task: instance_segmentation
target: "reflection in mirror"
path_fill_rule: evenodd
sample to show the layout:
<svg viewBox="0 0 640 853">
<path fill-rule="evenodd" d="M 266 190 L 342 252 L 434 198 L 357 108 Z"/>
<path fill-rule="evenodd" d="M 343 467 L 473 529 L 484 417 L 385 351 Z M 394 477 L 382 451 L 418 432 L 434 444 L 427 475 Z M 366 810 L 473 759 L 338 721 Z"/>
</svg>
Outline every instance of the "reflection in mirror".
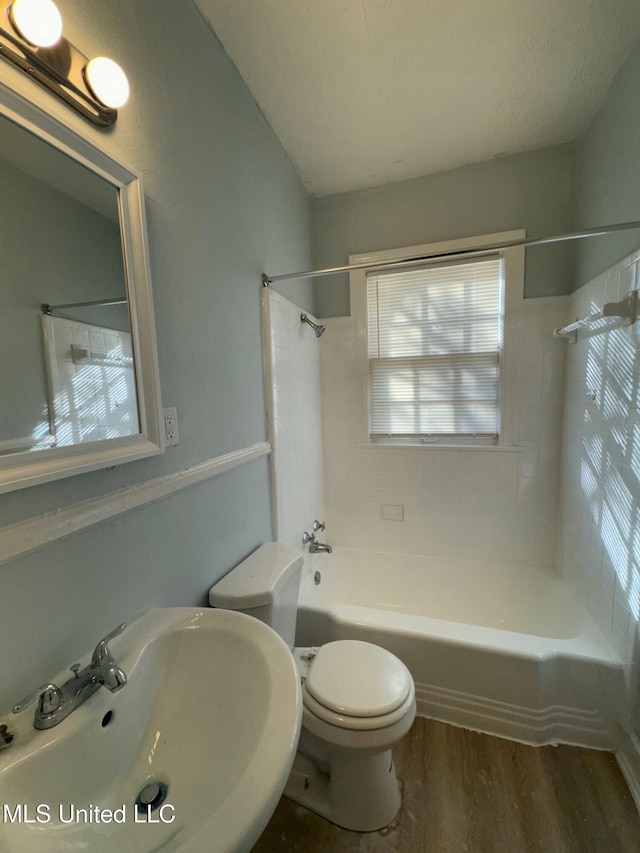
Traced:
<svg viewBox="0 0 640 853">
<path fill-rule="evenodd" d="M 48 403 L 48 431 L 57 446 L 62 446 L 136 434 L 139 430 L 131 340 L 129 330 L 43 315 L 42 322 L 49 394 Z"/>
<path fill-rule="evenodd" d="M 4 274 L 1 289 L 0 334 L 3 356 L 0 360 L 0 454 L 6 454 L 133 435 L 140 432 L 128 301 L 124 268 L 117 187 L 5 117 L 0 117 L 0 182 L 3 200 L 0 233 L 0 251 Z M 55 306 L 49 317 L 41 315 L 41 303 Z"/>
</svg>

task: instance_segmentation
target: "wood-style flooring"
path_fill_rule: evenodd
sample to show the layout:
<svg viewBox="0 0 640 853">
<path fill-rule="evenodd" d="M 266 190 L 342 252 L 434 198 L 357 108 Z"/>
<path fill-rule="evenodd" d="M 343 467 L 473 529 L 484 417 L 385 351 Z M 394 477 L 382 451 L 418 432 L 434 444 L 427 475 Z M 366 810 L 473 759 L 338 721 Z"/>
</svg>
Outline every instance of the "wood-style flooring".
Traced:
<svg viewBox="0 0 640 853">
<path fill-rule="evenodd" d="M 612 753 L 565 746 L 536 748 L 417 717 L 415 725 L 395 751 L 396 762 L 403 789 L 403 805 L 394 823 L 380 832 L 358 833 L 339 828 L 283 797 L 265 831 L 252 851 L 256 853 L 441 853 L 640 853 L 640 817 Z"/>
</svg>

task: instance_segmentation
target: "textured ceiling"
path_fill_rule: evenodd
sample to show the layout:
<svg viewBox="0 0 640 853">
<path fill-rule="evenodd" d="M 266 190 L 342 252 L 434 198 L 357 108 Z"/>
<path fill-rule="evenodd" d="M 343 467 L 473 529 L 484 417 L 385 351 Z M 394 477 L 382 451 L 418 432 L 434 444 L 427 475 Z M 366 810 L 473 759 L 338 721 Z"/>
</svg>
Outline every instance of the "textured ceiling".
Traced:
<svg viewBox="0 0 640 853">
<path fill-rule="evenodd" d="M 196 0 L 313 195 L 327 195 L 428 174 L 497 156 L 578 139 L 596 113 L 615 74 L 640 34 L 640 2 L 636 0 Z"/>
</svg>

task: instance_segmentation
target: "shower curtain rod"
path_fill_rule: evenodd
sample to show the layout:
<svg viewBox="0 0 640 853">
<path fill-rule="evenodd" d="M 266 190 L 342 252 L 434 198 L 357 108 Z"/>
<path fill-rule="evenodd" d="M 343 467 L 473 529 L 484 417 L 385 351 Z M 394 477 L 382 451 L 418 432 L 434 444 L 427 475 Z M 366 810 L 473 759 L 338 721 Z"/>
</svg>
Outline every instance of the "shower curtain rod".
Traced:
<svg viewBox="0 0 640 853">
<path fill-rule="evenodd" d="M 119 298 L 71 303 L 52 305 L 45 303 L 41 303 L 41 310 L 43 314 L 51 315 L 54 310 L 61 309 L 104 306 L 108 305 L 125 304 L 129 301 L 126 297 L 119 297 Z"/>
<path fill-rule="evenodd" d="M 586 229 L 582 231 L 498 243 L 479 249 L 460 250 L 455 252 L 426 254 L 397 261 L 389 261 L 377 263 L 364 262 L 336 267 L 269 276 L 263 272 L 261 279 L 263 286 L 267 287 L 274 282 L 292 279 L 301 279 L 319 276 L 327 276 L 349 271 L 363 269 L 375 271 L 385 269 L 394 269 L 422 265 L 426 262 L 436 262 L 444 260 L 455 260 L 482 257 L 511 248 L 533 246 L 603 235 L 614 232 L 636 229 L 640 229 L 640 221 L 631 221 Z"/>
</svg>

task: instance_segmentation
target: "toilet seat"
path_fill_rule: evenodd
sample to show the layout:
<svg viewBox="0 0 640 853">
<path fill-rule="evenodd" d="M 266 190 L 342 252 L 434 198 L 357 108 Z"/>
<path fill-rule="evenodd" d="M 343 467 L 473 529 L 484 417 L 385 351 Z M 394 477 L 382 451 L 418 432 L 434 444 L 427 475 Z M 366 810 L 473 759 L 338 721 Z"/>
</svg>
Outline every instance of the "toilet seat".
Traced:
<svg viewBox="0 0 640 853">
<path fill-rule="evenodd" d="M 343 640 L 329 643 L 313 651 L 303 686 L 303 702 L 306 709 L 318 718 L 337 727 L 355 730 L 372 730 L 391 726 L 405 715 L 414 701 L 413 679 L 404 664 L 391 653 L 375 645 L 360 641 Z"/>
<path fill-rule="evenodd" d="M 314 699 L 303 686 L 303 699 L 304 711 L 335 727 L 355 731 L 369 731 L 388 728 L 396 723 L 406 715 L 415 701 L 414 694 L 412 690 L 404 702 L 394 711 L 389 714 L 380 716 L 358 717 L 338 714 L 323 706 Z M 303 714 L 303 725 L 305 719 Z"/>
</svg>

